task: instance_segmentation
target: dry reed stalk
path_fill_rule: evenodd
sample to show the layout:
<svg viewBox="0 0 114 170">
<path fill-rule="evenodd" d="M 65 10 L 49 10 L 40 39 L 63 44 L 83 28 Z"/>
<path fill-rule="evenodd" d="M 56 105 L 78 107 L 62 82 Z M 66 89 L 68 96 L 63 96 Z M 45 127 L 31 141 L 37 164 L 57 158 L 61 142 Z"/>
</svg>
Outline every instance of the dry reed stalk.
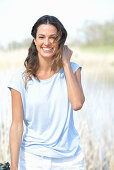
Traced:
<svg viewBox="0 0 114 170">
<path fill-rule="evenodd" d="M 111 139 L 111 143 L 109 147 L 109 144 L 107 142 L 108 136 L 108 132 L 107 134 L 106 132 L 107 138 L 104 138 L 102 137 L 104 145 L 102 148 L 104 149 L 103 154 L 102 154 L 100 145 L 92 131 L 92 129 L 90 127 L 88 122 L 84 121 L 80 123 L 82 124 L 81 125 L 80 128 L 79 133 L 81 137 L 81 145 L 85 155 L 85 165 L 87 170 L 105 170 L 103 169 L 110 170 L 114 170 L 114 146 L 113 139 Z"/>
</svg>

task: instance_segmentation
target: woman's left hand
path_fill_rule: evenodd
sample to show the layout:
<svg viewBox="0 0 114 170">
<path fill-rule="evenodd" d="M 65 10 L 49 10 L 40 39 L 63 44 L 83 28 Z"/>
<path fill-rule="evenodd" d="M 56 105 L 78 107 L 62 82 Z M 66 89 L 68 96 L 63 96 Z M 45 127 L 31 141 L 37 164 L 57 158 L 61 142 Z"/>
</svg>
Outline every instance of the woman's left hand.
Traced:
<svg viewBox="0 0 114 170">
<path fill-rule="evenodd" d="M 70 61 L 72 54 L 73 53 L 71 49 L 69 49 L 67 45 L 65 45 L 63 46 L 62 55 L 62 61 L 63 65 L 69 63 L 70 63 Z"/>
</svg>

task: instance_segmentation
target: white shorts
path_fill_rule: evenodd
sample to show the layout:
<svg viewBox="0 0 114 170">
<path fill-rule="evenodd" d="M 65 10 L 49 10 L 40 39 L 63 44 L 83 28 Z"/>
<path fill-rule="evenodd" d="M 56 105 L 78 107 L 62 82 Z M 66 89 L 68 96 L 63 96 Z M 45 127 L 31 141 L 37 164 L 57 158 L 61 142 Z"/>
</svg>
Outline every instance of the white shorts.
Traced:
<svg viewBox="0 0 114 170">
<path fill-rule="evenodd" d="M 76 156 L 68 158 L 51 158 L 43 156 L 37 156 L 30 153 L 28 153 L 24 151 L 21 148 L 19 156 L 18 170 L 85 170 L 84 165 L 84 155 L 82 151 Z"/>
</svg>

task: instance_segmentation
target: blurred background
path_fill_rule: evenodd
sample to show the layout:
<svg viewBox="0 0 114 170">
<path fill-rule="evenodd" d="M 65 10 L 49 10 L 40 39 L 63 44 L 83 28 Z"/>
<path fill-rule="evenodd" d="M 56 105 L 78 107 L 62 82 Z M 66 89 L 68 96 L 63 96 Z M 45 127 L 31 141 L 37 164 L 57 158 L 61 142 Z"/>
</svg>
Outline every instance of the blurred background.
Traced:
<svg viewBox="0 0 114 170">
<path fill-rule="evenodd" d="M 31 28 L 38 18 L 46 14 L 56 16 L 63 24 L 68 32 L 68 37 L 66 43 L 73 51 L 73 54 L 71 60 L 82 66 L 82 70 L 81 74 L 82 80 L 82 84 L 86 100 L 82 109 L 74 113 L 75 125 L 80 135 L 81 141 L 81 145 L 85 155 L 85 165 L 87 170 L 114 170 L 114 0 L 54 0 L 44 0 L 40 1 L 36 0 L 0 0 L 0 163 L 10 162 L 9 145 L 9 130 L 11 122 L 11 99 L 10 92 L 7 88 L 7 85 L 12 75 L 18 70 L 24 66 L 24 61 L 27 55 L 29 46 L 30 46 L 32 40 L 31 33 Z"/>
</svg>

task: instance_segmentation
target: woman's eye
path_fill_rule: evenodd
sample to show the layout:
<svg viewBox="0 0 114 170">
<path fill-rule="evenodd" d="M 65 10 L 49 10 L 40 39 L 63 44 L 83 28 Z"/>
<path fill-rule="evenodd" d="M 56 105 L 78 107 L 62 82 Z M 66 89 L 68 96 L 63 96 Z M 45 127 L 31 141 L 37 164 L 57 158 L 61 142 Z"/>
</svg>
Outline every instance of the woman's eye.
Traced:
<svg viewBox="0 0 114 170">
<path fill-rule="evenodd" d="M 40 37 L 38 38 L 43 39 L 45 37 Z"/>
<path fill-rule="evenodd" d="M 55 40 L 56 38 L 57 37 L 52 37 L 50 38 Z"/>
</svg>

